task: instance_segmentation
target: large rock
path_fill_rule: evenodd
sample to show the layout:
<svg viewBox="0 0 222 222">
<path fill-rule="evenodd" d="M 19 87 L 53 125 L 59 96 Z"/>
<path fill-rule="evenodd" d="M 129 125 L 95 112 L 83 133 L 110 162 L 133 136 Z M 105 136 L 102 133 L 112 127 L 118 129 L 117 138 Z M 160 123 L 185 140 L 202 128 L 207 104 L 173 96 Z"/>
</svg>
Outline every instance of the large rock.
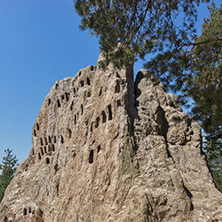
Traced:
<svg viewBox="0 0 222 222">
<path fill-rule="evenodd" d="M 162 85 L 155 77 L 145 78 L 143 69 L 138 74 L 134 84 L 133 79 L 133 74 L 130 68 L 117 70 L 111 66 L 105 71 L 101 70 L 93 65 L 79 71 L 74 78 L 67 78 L 61 81 L 57 81 L 46 97 L 34 124 L 32 136 L 32 147 L 29 157 L 18 168 L 15 176 L 7 189 L 3 200 L 0 206 L 0 221 L 91 222 L 168 222 L 222 221 L 222 195 L 216 188 L 206 162 L 205 156 L 201 150 L 201 130 L 199 125 L 182 112 L 176 96 L 166 93 L 163 89 Z"/>
</svg>

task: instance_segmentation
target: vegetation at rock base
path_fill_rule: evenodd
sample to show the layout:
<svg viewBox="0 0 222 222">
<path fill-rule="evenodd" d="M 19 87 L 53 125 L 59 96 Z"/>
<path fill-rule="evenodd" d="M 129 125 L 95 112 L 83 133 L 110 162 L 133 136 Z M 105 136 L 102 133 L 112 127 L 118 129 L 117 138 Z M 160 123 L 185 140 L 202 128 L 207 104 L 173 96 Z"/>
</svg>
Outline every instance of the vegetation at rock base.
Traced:
<svg viewBox="0 0 222 222">
<path fill-rule="evenodd" d="M 201 2 L 209 2 L 209 0 L 186 0 L 178 1 L 160 0 L 156 1 L 146 0 L 121 0 L 117 1 L 113 0 L 100 1 L 94 0 L 74 0 L 74 8 L 81 17 L 81 23 L 80 28 L 83 30 L 89 29 L 91 34 L 99 37 L 99 41 L 105 60 L 100 63 L 101 67 L 106 67 L 111 60 L 117 68 L 127 64 L 133 64 L 138 58 L 145 59 L 146 55 L 151 54 L 154 56 L 143 65 L 147 70 L 148 76 L 152 74 L 158 77 L 167 89 L 172 91 L 178 95 L 181 104 L 191 108 L 191 114 L 193 118 L 199 121 L 206 135 L 206 142 L 204 148 L 215 180 L 221 191 L 222 177 L 222 170 L 220 164 L 222 148 L 222 109 L 222 87 L 221 85 L 222 75 L 222 5 L 219 9 L 213 4 L 209 7 L 210 17 L 204 20 L 202 32 L 200 36 L 196 36 L 195 23 L 197 16 L 197 8 Z"/>
<path fill-rule="evenodd" d="M 18 160 L 15 155 L 12 154 L 12 150 L 8 149 L 5 150 L 6 155 L 7 156 L 3 157 L 2 164 L 0 164 L 1 175 L 0 176 L 0 203 L 1 201 L 2 200 L 6 189 L 13 177 L 15 172 L 18 165 Z"/>
</svg>

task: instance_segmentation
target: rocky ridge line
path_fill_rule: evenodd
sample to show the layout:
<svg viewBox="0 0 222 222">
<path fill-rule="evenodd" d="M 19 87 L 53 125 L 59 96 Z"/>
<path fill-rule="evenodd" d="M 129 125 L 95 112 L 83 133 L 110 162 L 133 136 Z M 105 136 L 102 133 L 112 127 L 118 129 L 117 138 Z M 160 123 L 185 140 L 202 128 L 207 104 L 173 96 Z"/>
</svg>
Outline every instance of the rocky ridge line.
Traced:
<svg viewBox="0 0 222 222">
<path fill-rule="evenodd" d="M 147 222 L 168 221 L 173 222 L 222 220 L 222 195 L 216 188 L 206 163 L 205 156 L 201 150 L 201 134 L 199 124 L 191 120 L 182 110 L 177 101 L 177 97 L 164 91 L 161 83 L 154 77 L 146 78 L 144 69 L 139 72 L 134 83 L 132 68 L 117 70 L 110 65 L 106 71 L 101 70 L 94 66 L 89 66 L 79 71 L 75 77 L 57 81 L 46 97 L 34 124 L 32 136 L 32 147 L 29 157 L 18 168 L 15 176 L 7 189 L 3 200 L 0 205 L 0 221 L 30 221 L 65 222 L 69 221 L 84 222 L 104 221 L 127 222 Z"/>
</svg>

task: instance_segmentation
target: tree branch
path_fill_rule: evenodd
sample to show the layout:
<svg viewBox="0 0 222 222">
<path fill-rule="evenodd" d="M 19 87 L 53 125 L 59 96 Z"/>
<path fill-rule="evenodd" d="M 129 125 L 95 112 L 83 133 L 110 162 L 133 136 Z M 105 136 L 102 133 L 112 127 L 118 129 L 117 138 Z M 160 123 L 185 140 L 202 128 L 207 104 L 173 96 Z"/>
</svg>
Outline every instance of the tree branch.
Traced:
<svg viewBox="0 0 222 222">
<path fill-rule="evenodd" d="M 205 41 L 193 43 L 185 44 L 182 45 L 182 47 L 187 46 L 195 46 L 207 43 L 214 41 L 216 41 L 214 42 L 222 41 L 222 39 L 220 38 L 216 39 L 213 40 L 209 39 Z"/>
</svg>

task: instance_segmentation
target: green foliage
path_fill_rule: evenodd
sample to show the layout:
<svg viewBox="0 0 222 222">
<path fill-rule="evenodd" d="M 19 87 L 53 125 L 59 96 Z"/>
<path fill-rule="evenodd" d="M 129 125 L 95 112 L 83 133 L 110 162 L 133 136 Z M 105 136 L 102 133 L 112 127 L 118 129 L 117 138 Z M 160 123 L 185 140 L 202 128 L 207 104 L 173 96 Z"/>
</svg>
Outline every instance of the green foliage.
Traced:
<svg viewBox="0 0 222 222">
<path fill-rule="evenodd" d="M 204 150 L 206 151 L 208 163 L 213 175 L 214 179 L 215 182 L 219 190 L 222 192 L 222 160 L 221 162 L 222 156 L 222 148 L 221 144 L 222 144 L 221 138 L 215 139 L 213 139 L 210 137 L 205 138 L 207 139 L 204 144 Z"/>
<path fill-rule="evenodd" d="M 106 58 L 103 64 L 105 67 L 111 60 L 117 68 L 127 64 L 133 64 L 138 57 L 144 59 L 145 55 L 168 49 L 187 42 L 190 36 L 191 38 L 195 32 L 194 23 L 197 17 L 197 13 L 196 8 L 201 1 L 199 0 L 176 0 L 172 1 L 166 0 L 159 0 L 155 1 L 149 0 L 106 0 L 102 1 L 96 0 L 74 0 L 74 7 L 79 15 L 81 16 L 81 23 L 80 27 L 82 30 L 89 29 L 91 34 L 99 37 L 99 41 L 102 51 Z M 175 22 L 178 17 L 180 14 L 183 26 L 177 27 Z M 202 2 L 208 2 L 208 0 L 202 0 Z"/>
<path fill-rule="evenodd" d="M 210 19 L 205 20 L 201 36 L 196 39 L 196 43 L 205 42 L 195 46 L 192 51 L 194 62 L 192 82 L 189 87 L 190 93 L 196 104 L 193 110 L 196 118 L 202 122 L 202 126 L 207 133 L 212 134 L 218 134 L 219 132 L 222 137 L 221 125 L 222 127 L 222 81 L 222 37 L 222 8 L 218 9 L 213 5 L 209 12 L 211 12 Z"/>
<path fill-rule="evenodd" d="M 180 93 L 180 99 L 183 104 L 187 103 L 187 99 L 193 99 L 194 103 L 192 110 L 193 117 L 197 120 L 200 121 L 203 128 L 206 133 L 211 135 L 215 134 L 222 136 L 221 125 L 222 127 L 222 87 L 221 83 L 222 77 L 222 18 L 222 8 L 218 9 L 214 4 L 210 8 L 210 18 L 205 20 L 203 27 L 202 34 L 193 41 L 188 44 L 181 45 L 179 48 L 159 54 L 158 56 L 150 61 L 145 65 L 149 72 L 155 73 L 155 75 L 159 77 L 166 87 L 174 92 Z"/>
<path fill-rule="evenodd" d="M 7 156 L 3 157 L 2 164 L 0 164 L 0 170 L 2 171 L 0 177 L 0 201 L 2 200 L 6 189 L 13 177 L 16 169 L 18 165 L 18 161 L 15 155 L 13 155 L 11 150 L 10 149 L 6 149 L 5 151 L 6 155 Z"/>
</svg>

